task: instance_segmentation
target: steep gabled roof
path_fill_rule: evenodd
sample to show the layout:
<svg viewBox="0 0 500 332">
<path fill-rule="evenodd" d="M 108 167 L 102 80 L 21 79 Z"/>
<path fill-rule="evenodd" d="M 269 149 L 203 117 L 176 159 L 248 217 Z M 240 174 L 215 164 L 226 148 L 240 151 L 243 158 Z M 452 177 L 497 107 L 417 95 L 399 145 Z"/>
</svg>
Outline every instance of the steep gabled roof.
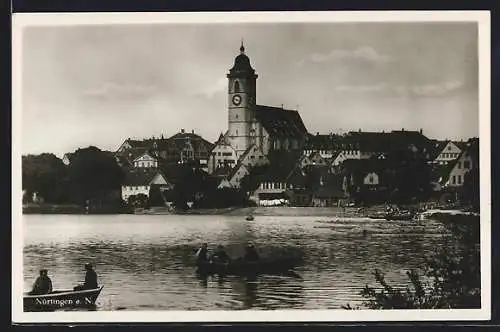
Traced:
<svg viewBox="0 0 500 332">
<path fill-rule="evenodd" d="M 431 152 L 430 155 L 430 159 L 433 160 L 437 158 L 441 153 L 448 143 L 450 141 L 443 141 L 434 140 L 430 141 L 430 148 Z"/>
<path fill-rule="evenodd" d="M 134 163 L 137 159 L 141 158 L 146 155 L 157 161 L 159 159 L 157 158 L 152 154 L 147 151 L 144 152 L 140 154 L 136 157 L 133 160 Z"/>
<path fill-rule="evenodd" d="M 455 162 L 451 163 L 450 163 L 442 165 L 435 165 L 432 170 L 431 173 L 431 180 L 437 182 L 438 182 L 442 185 L 444 185 L 448 180 L 451 172 L 457 163 Z"/>
<path fill-rule="evenodd" d="M 130 148 L 147 148 L 149 144 L 150 143 L 146 140 L 137 140 L 127 139 L 127 143 L 132 147 Z"/>
<path fill-rule="evenodd" d="M 300 138 L 304 137 L 308 133 L 298 111 L 294 110 L 288 110 L 281 108 L 260 105 L 256 105 L 255 110 L 255 117 L 262 125 L 271 136 L 283 137 L 284 136 Z"/>
</svg>

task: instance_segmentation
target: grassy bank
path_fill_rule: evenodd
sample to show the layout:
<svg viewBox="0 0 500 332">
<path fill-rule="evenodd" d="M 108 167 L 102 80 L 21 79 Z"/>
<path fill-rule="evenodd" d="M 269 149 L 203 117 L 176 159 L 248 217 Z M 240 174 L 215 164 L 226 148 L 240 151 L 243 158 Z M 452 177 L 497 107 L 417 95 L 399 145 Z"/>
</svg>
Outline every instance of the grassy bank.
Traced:
<svg viewBox="0 0 500 332">
<path fill-rule="evenodd" d="M 71 204 L 23 204 L 23 214 L 87 214 L 83 206 Z M 90 214 L 114 214 L 127 213 L 123 209 L 115 207 L 103 207 L 99 208 L 95 208 L 90 211 Z"/>
<path fill-rule="evenodd" d="M 76 205 L 64 204 L 66 205 L 46 204 L 24 204 L 23 207 L 23 214 L 85 214 L 83 207 Z"/>
</svg>

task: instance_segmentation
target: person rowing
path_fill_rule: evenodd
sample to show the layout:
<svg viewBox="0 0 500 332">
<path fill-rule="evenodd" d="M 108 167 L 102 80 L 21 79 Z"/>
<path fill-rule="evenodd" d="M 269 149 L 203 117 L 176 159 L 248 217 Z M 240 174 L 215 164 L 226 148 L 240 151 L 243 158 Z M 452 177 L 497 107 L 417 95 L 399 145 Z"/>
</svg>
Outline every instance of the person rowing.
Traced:
<svg viewBox="0 0 500 332">
<path fill-rule="evenodd" d="M 48 273 L 47 269 L 41 269 L 39 273 L 40 273 L 39 277 L 36 280 L 34 284 L 31 292 L 29 292 L 29 295 L 39 295 L 48 294 L 52 292 L 52 282 L 50 278 L 48 277 Z"/>
<path fill-rule="evenodd" d="M 93 289 L 97 289 L 98 287 L 97 274 L 93 268 L 92 264 L 88 263 L 86 263 L 84 267 L 86 271 L 84 283 L 74 287 L 74 290 L 77 291 Z"/>
<path fill-rule="evenodd" d="M 252 244 L 249 244 L 245 249 L 245 251 L 244 260 L 248 262 L 255 262 L 259 260 L 259 256 L 255 248 Z"/>
<path fill-rule="evenodd" d="M 198 250 L 196 254 L 196 265 L 209 262 L 209 255 L 207 243 L 203 243 L 201 247 Z"/>
</svg>

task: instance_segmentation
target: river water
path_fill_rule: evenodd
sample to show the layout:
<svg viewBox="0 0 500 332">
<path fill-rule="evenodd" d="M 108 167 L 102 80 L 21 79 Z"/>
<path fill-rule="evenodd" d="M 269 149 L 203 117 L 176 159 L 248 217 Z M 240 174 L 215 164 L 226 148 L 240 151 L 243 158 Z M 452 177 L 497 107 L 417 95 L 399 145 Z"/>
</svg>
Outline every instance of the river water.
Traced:
<svg viewBox="0 0 500 332">
<path fill-rule="evenodd" d="M 93 263 L 104 288 L 97 302 L 97 310 L 228 310 L 251 309 L 339 309 L 343 305 L 361 306 L 362 299 L 358 292 L 366 285 L 374 285 L 373 271 L 376 267 L 384 272 L 387 280 L 396 285 L 407 285 L 406 269 L 421 267 L 424 257 L 443 245 L 445 230 L 440 223 L 430 220 L 403 222 L 355 218 L 349 219 L 326 217 L 259 216 L 253 221 L 245 221 L 243 216 L 153 215 L 24 215 L 24 286 L 26 291 L 30 289 L 41 268 L 48 268 L 55 289 L 68 289 L 82 281 L 84 275 L 83 264 L 88 261 Z M 265 275 L 250 281 L 237 277 L 199 279 L 194 272 L 193 255 L 202 242 L 225 245 L 230 255 L 234 257 L 241 255 L 244 244 L 250 242 L 255 244 L 262 257 L 273 257 L 287 255 L 301 255 L 304 262 L 295 269 L 298 276 L 279 276 Z M 363 230 L 367 230 L 367 236 L 363 236 Z"/>
</svg>

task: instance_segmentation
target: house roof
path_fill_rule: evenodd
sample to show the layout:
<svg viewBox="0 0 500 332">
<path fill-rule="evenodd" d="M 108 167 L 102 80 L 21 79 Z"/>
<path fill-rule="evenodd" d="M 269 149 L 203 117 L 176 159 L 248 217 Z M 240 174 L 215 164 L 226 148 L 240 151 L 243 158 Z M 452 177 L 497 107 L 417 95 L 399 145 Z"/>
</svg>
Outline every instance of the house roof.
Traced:
<svg viewBox="0 0 500 332">
<path fill-rule="evenodd" d="M 158 159 L 153 155 L 147 151 L 146 151 L 142 153 L 132 160 L 135 162 L 138 159 L 146 155 L 156 160 Z"/>
<path fill-rule="evenodd" d="M 437 158 L 441 153 L 448 143 L 450 141 L 443 141 L 434 140 L 430 141 L 430 151 L 431 149 L 430 155 L 430 159 L 433 160 Z"/>
<path fill-rule="evenodd" d="M 400 150 L 407 150 L 409 146 L 413 145 L 421 151 L 428 151 L 431 145 L 429 139 L 420 132 L 418 131 L 412 131 L 400 130 L 402 131 L 380 132 L 349 132 L 343 139 L 343 149 L 358 149 L 364 152 L 388 152 Z"/>
<path fill-rule="evenodd" d="M 186 147 L 188 143 L 191 145 L 195 153 L 201 151 L 205 151 L 209 152 L 213 149 L 214 145 L 193 132 L 189 133 L 182 131 L 168 138 L 150 138 L 142 140 L 135 140 L 127 139 L 126 142 L 132 147 L 118 154 L 124 156 L 131 161 L 138 157 L 142 154 L 148 152 L 151 156 L 155 156 L 155 151 L 166 151 L 169 153 L 177 153 Z"/>
<path fill-rule="evenodd" d="M 385 159 L 369 158 L 371 159 L 348 159 L 344 161 L 341 167 L 344 170 L 351 173 L 362 173 L 362 174 L 370 172 L 378 172 L 386 170 L 391 166 L 392 162 L 391 160 Z"/>
<path fill-rule="evenodd" d="M 192 146 L 194 151 L 198 151 L 203 150 L 210 151 L 214 148 L 214 144 L 204 139 L 200 136 L 194 133 L 187 133 L 182 131 L 168 138 L 168 143 L 174 145 L 177 150 L 181 150 L 189 144 Z"/>
<path fill-rule="evenodd" d="M 455 166 L 455 162 L 451 163 L 450 163 L 442 165 L 436 165 L 432 168 L 431 175 L 431 179 L 434 181 L 438 182 L 443 185 L 448 181 L 449 177 L 449 176 L 451 172 Z"/>
<path fill-rule="evenodd" d="M 252 190 L 256 189 L 259 184 L 263 182 L 288 182 L 291 175 L 294 170 L 298 169 L 298 162 L 301 156 L 299 153 L 288 151 L 272 151 L 267 156 L 270 163 L 265 165 L 252 167 L 249 170 L 252 180 L 250 181 L 255 188 L 249 188 Z"/>
<path fill-rule="evenodd" d="M 123 183 L 124 185 L 133 186 L 145 186 L 150 185 L 151 181 L 155 178 L 156 175 L 160 174 L 166 179 L 162 172 L 157 169 L 142 168 L 140 169 L 135 169 L 129 170 L 126 174 L 125 179 Z"/>
<path fill-rule="evenodd" d="M 281 108 L 261 105 L 256 105 L 255 110 L 255 117 L 262 125 L 271 136 L 301 138 L 307 134 L 307 130 L 297 110 L 289 110 Z"/>
<path fill-rule="evenodd" d="M 148 140 L 133 140 L 129 138 L 125 141 L 132 147 L 130 148 L 146 148 L 150 145 L 149 144 Z"/>
</svg>

